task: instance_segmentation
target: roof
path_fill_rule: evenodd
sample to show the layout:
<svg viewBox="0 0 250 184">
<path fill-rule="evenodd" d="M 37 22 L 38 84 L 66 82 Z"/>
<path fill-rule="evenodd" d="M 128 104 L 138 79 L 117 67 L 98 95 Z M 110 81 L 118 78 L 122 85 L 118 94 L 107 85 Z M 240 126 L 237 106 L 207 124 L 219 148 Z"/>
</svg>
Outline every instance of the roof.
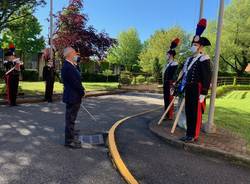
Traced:
<svg viewBox="0 0 250 184">
<path fill-rule="evenodd" d="M 250 73 L 250 63 L 249 63 L 245 70 L 246 72 Z"/>
</svg>

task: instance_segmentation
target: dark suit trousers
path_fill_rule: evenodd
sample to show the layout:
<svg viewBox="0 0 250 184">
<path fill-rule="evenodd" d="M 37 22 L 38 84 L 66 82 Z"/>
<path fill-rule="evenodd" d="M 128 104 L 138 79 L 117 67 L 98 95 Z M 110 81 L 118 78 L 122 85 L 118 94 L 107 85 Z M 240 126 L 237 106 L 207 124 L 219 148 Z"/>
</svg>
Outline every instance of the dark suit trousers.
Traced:
<svg viewBox="0 0 250 184">
<path fill-rule="evenodd" d="M 47 81 L 46 82 L 46 87 L 45 94 L 45 98 L 48 102 L 52 102 L 53 91 L 54 85 L 54 81 L 53 80 L 49 80 Z"/>
<path fill-rule="evenodd" d="M 81 103 L 77 103 L 73 104 L 66 104 L 66 108 L 65 121 L 66 122 L 65 129 L 65 143 L 72 143 L 70 142 L 74 141 L 75 137 L 75 121 L 77 117 L 77 116 L 80 106 Z"/>
</svg>

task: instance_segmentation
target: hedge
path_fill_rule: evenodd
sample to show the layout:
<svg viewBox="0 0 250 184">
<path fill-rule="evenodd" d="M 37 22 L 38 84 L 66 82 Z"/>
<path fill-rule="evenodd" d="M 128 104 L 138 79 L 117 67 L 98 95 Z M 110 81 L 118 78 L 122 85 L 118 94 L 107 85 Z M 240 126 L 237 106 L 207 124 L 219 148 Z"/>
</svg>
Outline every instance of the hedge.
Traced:
<svg viewBox="0 0 250 184">
<path fill-rule="evenodd" d="M 217 87 L 216 92 L 216 97 L 220 97 L 231 91 L 236 90 L 250 90 L 250 86 L 248 85 L 235 85 L 237 86 L 231 85 L 227 85 L 225 86 L 221 86 Z"/>
<path fill-rule="evenodd" d="M 30 69 L 26 69 L 23 71 L 22 72 L 23 81 L 39 81 L 39 75 L 37 70 Z"/>
<path fill-rule="evenodd" d="M 87 82 L 106 82 L 107 80 L 107 76 L 106 76 L 102 74 L 94 74 L 86 73 L 82 73 L 81 76 L 82 77 L 82 81 Z M 119 76 L 117 75 L 112 75 L 108 76 L 108 81 L 111 82 L 118 82 L 119 78 Z"/>
<path fill-rule="evenodd" d="M 225 72 L 219 71 L 218 74 L 219 77 L 233 77 L 237 76 L 237 74 L 232 72 Z M 239 77 L 250 77 L 250 74 L 246 73 L 245 73 L 241 76 Z"/>
<path fill-rule="evenodd" d="M 1 70 L 0 71 L 0 81 L 3 81 L 3 77 L 5 73 L 5 71 Z"/>
</svg>

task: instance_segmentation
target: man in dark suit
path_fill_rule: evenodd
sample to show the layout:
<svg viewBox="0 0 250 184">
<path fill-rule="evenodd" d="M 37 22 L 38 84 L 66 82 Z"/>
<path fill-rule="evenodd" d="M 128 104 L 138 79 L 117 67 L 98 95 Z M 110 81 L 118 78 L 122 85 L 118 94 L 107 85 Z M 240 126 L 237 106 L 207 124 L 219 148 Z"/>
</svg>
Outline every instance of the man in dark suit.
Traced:
<svg viewBox="0 0 250 184">
<path fill-rule="evenodd" d="M 62 77 L 62 81 L 64 85 L 63 100 L 64 103 L 66 103 L 66 114 L 65 119 L 66 123 L 65 128 L 65 146 L 72 148 L 81 148 L 81 143 L 80 141 L 76 139 L 75 125 L 75 121 L 79 110 L 82 98 L 85 94 L 85 90 L 83 86 L 82 86 L 80 73 L 77 67 L 77 62 L 79 61 L 80 57 L 81 56 L 78 56 L 76 51 L 71 47 L 68 47 L 64 49 L 64 51 L 63 56 L 64 54 L 65 59 L 61 72 Z"/>
</svg>

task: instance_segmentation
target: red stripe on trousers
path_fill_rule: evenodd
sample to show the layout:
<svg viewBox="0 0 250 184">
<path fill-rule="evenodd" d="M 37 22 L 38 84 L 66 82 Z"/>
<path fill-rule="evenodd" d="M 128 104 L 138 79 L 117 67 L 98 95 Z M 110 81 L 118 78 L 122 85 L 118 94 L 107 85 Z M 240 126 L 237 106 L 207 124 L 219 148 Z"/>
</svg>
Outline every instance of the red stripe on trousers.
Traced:
<svg viewBox="0 0 250 184">
<path fill-rule="evenodd" d="M 202 85 L 200 82 L 198 85 L 198 100 L 197 115 L 196 126 L 195 137 L 193 138 L 198 139 L 200 132 L 202 121 L 202 113 L 205 109 L 205 100 L 201 103 L 200 104 L 199 97 L 201 92 L 202 86 Z"/>
<path fill-rule="evenodd" d="M 170 108 L 168 113 L 168 117 L 169 119 L 173 119 L 174 117 L 174 103 Z M 173 95 L 169 95 L 169 103 L 171 103 L 174 97 Z M 169 81 L 170 91 L 173 85 L 173 81 L 171 81 L 173 80 Z M 171 94 L 171 91 L 168 93 Z"/>
<path fill-rule="evenodd" d="M 6 91 L 8 104 L 12 103 L 10 101 L 10 77 L 8 74 L 6 77 L 5 75 L 6 85 Z"/>
</svg>

